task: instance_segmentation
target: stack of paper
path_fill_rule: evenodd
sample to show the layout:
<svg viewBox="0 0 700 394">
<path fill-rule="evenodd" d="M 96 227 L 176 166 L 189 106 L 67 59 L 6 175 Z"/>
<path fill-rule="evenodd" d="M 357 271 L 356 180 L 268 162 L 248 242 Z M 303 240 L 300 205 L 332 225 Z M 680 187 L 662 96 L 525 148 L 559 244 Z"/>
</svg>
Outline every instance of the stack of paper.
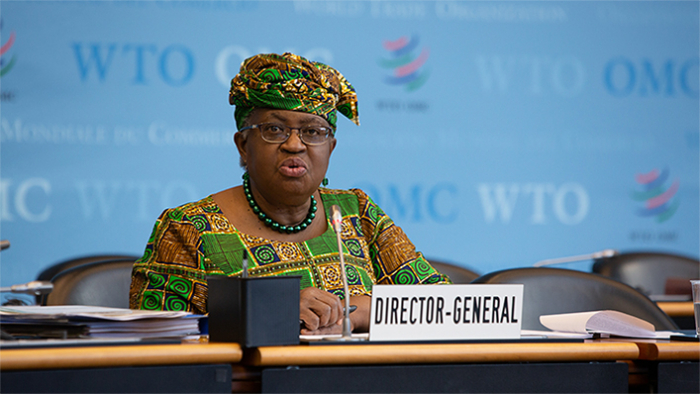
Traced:
<svg viewBox="0 0 700 394">
<path fill-rule="evenodd" d="M 523 330 L 522 335 L 542 335 L 550 337 L 590 338 L 597 334 L 603 337 L 614 336 L 636 338 L 668 338 L 679 333 L 671 331 L 655 331 L 655 327 L 649 322 L 621 312 L 612 310 L 545 315 L 540 316 L 540 323 L 547 328 L 554 331 L 543 331 Z"/>
<path fill-rule="evenodd" d="M 151 311 L 89 306 L 13 306 L 9 307 L 0 307 L 0 323 L 5 328 L 11 326 L 17 330 L 23 326 L 36 328 L 47 327 L 53 328 L 62 326 L 83 328 L 77 332 L 93 337 L 135 337 L 144 338 L 167 337 L 181 337 L 193 335 L 199 335 L 199 319 L 203 316 L 185 312 Z"/>
</svg>

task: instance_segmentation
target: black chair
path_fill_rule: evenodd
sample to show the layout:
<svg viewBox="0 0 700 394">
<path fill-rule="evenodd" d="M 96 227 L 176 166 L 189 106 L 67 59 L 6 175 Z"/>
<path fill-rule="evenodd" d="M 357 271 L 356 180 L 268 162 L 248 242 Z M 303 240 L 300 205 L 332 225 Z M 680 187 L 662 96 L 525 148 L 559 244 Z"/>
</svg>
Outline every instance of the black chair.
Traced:
<svg viewBox="0 0 700 394">
<path fill-rule="evenodd" d="M 522 313 L 522 329 L 539 330 L 547 330 L 539 321 L 539 316 L 543 315 L 601 310 L 616 310 L 646 320 L 655 326 L 656 330 L 678 330 L 677 324 L 653 302 L 643 294 L 625 284 L 596 274 L 560 268 L 516 268 L 503 270 L 487 274 L 476 279 L 471 283 L 496 284 L 524 284 L 524 291 Z"/>
<path fill-rule="evenodd" d="M 691 294 L 690 279 L 700 279 L 700 260 L 675 254 L 651 252 L 634 252 L 620 254 L 610 257 L 595 260 L 592 268 L 593 272 L 627 284 L 652 297 L 657 295 L 672 294 Z"/>
<path fill-rule="evenodd" d="M 429 259 L 430 264 L 439 272 L 447 276 L 451 279 L 454 284 L 469 284 L 473 280 L 479 276 L 479 274 L 467 268 L 450 263 L 439 261 L 431 260 Z"/>
<path fill-rule="evenodd" d="M 125 254 L 98 254 L 96 255 L 91 255 L 83 256 L 62 261 L 46 268 L 37 275 L 36 280 L 41 281 L 50 281 L 57 274 L 62 271 L 78 265 L 101 261 L 105 261 L 117 259 L 133 259 L 133 261 L 137 260 L 140 256 L 129 255 Z"/>
<path fill-rule="evenodd" d="M 129 308 L 129 293 L 132 268 L 136 259 L 128 258 L 120 258 L 89 263 L 76 266 L 59 272 L 52 280 L 54 287 L 53 291 L 46 297 L 46 305 L 86 305 L 125 308 Z"/>
<path fill-rule="evenodd" d="M 35 280 L 40 281 L 50 281 L 59 273 L 70 268 L 81 265 L 96 262 L 113 260 L 118 259 L 130 259 L 135 262 L 140 256 L 121 254 L 97 254 L 95 255 L 88 255 L 64 260 L 49 266 L 40 272 L 37 276 Z M 46 305 L 46 295 L 36 295 L 36 305 Z"/>
</svg>

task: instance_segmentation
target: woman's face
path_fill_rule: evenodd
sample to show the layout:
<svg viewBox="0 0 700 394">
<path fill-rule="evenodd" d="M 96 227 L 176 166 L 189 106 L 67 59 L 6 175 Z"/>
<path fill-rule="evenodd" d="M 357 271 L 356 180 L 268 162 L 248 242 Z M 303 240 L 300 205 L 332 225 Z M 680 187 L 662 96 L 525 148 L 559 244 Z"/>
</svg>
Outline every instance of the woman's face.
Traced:
<svg viewBox="0 0 700 394">
<path fill-rule="evenodd" d="M 322 145 L 306 145 L 301 141 L 295 129 L 284 143 L 269 143 L 263 140 L 258 129 L 254 128 L 235 134 L 235 141 L 243 162 L 247 165 L 251 186 L 270 202 L 279 202 L 289 204 L 304 203 L 318 187 L 325 176 L 331 154 L 336 144 L 335 138 L 331 137 Z M 253 111 L 246 121 L 247 125 L 267 123 L 278 123 L 293 128 L 308 126 L 319 126 L 330 127 L 327 121 L 319 116 L 302 112 L 283 110 L 258 108 Z"/>
</svg>

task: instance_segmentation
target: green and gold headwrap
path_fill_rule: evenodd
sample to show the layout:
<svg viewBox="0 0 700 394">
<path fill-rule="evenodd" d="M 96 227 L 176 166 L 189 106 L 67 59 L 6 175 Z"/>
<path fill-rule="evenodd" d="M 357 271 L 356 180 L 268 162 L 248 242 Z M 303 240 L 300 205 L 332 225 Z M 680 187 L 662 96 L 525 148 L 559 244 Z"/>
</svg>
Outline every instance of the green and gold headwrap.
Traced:
<svg viewBox="0 0 700 394">
<path fill-rule="evenodd" d="M 336 110 L 359 126 L 359 119 L 356 92 L 350 83 L 336 70 L 322 63 L 309 61 L 303 57 L 289 53 L 281 54 L 260 54 L 247 59 L 242 63 L 239 73 L 232 79 L 229 100 L 230 104 L 236 106 L 234 114 L 238 129 L 242 127 L 243 122 L 254 108 L 272 108 L 305 112 L 321 116 L 335 129 L 337 117 Z"/>
</svg>

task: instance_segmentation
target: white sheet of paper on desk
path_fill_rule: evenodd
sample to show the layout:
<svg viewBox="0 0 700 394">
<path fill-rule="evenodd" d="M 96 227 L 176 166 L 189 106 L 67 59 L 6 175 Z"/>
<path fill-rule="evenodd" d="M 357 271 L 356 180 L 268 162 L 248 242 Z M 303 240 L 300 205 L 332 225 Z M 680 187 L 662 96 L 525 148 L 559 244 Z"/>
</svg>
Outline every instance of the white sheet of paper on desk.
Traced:
<svg viewBox="0 0 700 394">
<path fill-rule="evenodd" d="M 88 335 L 95 337 L 137 337 L 142 338 L 165 337 L 180 337 L 199 334 L 199 320 L 203 316 L 181 311 L 161 311 L 133 310 L 122 308 L 113 308 L 93 306 L 68 305 L 70 306 L 26 306 L 0 307 L 0 321 L 4 323 L 22 323 L 40 325 L 58 321 L 76 325 L 84 325 L 88 327 Z"/>
<path fill-rule="evenodd" d="M 171 331 L 180 331 L 189 333 L 198 332 L 198 317 L 194 315 L 177 319 L 149 319 L 121 322 L 106 321 L 94 322 L 89 322 L 89 331 L 91 335 L 99 332 L 120 332 L 141 333 Z"/>
<path fill-rule="evenodd" d="M 542 325 L 554 331 L 578 333 L 597 333 L 636 338 L 657 338 L 654 326 L 649 322 L 621 312 L 612 310 L 546 315 L 540 316 L 540 321 Z"/>
<path fill-rule="evenodd" d="M 523 329 L 521 332 L 521 338 L 552 338 L 575 339 L 589 339 L 593 337 L 593 333 L 584 333 L 570 332 L 556 331 L 534 330 L 527 330 Z"/>
<path fill-rule="evenodd" d="M 179 319 L 150 319 L 122 322 L 93 322 L 89 323 L 89 335 L 95 337 L 139 337 L 143 338 L 162 337 L 177 337 L 200 334 L 197 318 L 186 317 Z"/>
<path fill-rule="evenodd" d="M 308 342 L 329 341 L 338 340 L 343 336 L 340 334 L 328 334 L 324 335 L 300 335 L 300 342 Z M 353 333 L 351 335 L 353 339 L 358 340 L 365 341 L 369 339 L 369 333 Z"/>
<path fill-rule="evenodd" d="M 178 318 L 192 314 L 188 312 L 178 311 L 161 311 L 135 310 L 123 308 L 116 308 L 95 306 L 75 305 L 43 306 L 31 305 L 33 306 L 22 306 L 0 307 L 0 316 L 5 317 L 20 317 L 24 319 L 29 319 L 34 318 L 41 319 L 65 317 L 74 317 L 91 318 L 99 320 L 126 321 L 153 318 L 167 319 L 168 318 Z"/>
</svg>

